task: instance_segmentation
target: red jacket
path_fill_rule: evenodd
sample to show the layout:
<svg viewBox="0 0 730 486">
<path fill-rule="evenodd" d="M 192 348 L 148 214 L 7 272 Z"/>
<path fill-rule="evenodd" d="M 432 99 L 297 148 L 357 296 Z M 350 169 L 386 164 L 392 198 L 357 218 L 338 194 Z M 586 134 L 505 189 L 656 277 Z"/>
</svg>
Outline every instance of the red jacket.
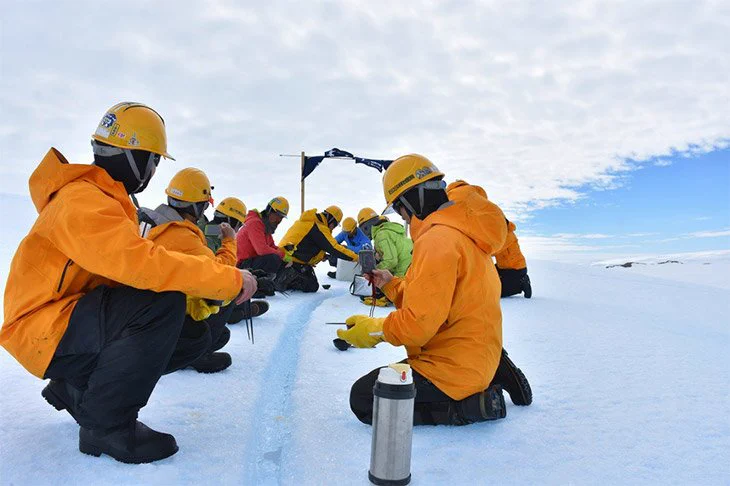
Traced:
<svg viewBox="0 0 730 486">
<path fill-rule="evenodd" d="M 276 254 L 283 258 L 284 256 L 284 251 L 278 248 L 274 242 L 272 235 L 266 232 L 264 223 L 259 213 L 255 209 L 248 212 L 244 225 L 238 232 L 236 237 L 237 241 L 237 259 L 239 263 L 244 260 L 258 256 L 272 254 Z"/>
</svg>

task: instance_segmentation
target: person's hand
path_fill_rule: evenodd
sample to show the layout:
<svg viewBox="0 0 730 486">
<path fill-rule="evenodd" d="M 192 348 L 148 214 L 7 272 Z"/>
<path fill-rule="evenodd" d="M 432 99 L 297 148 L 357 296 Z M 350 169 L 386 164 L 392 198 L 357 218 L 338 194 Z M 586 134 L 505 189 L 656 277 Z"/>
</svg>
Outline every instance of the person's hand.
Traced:
<svg viewBox="0 0 730 486">
<path fill-rule="evenodd" d="M 383 333 L 383 323 L 386 318 L 376 318 L 365 315 L 354 315 L 349 317 L 346 321 L 348 329 L 346 330 L 340 329 L 336 331 L 339 338 L 344 340 L 353 346 L 360 348 L 372 348 L 384 340 Z"/>
<path fill-rule="evenodd" d="M 293 266 L 293 261 L 289 261 L 285 264 L 285 268 L 289 268 Z"/>
<path fill-rule="evenodd" d="M 242 288 L 241 292 L 234 302 L 239 305 L 246 301 L 250 300 L 258 288 L 257 279 L 247 270 L 239 269 L 242 276 Z"/>
<path fill-rule="evenodd" d="M 371 283 L 380 289 L 391 281 L 394 277 L 389 270 L 385 270 L 375 269 L 370 273 L 365 275 L 365 278 Z"/>
<path fill-rule="evenodd" d="M 235 238 L 236 236 L 235 230 L 227 223 L 221 223 L 220 226 L 220 230 L 221 240 L 227 238 Z"/>
</svg>

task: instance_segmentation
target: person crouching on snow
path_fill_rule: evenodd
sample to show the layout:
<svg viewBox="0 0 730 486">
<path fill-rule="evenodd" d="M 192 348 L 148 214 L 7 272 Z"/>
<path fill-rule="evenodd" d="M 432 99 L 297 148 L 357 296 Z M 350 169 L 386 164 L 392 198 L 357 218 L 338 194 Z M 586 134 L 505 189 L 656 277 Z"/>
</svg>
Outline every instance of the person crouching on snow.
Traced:
<svg viewBox="0 0 730 486">
<path fill-rule="evenodd" d="M 332 230 L 338 226 L 343 216 L 342 210 L 337 206 L 332 205 L 319 214 L 315 209 L 305 211 L 291 227 L 279 243 L 279 247 L 287 250 L 287 254 L 291 257 L 293 264 L 280 269 L 275 281 L 276 291 L 297 290 L 305 292 L 316 292 L 320 286 L 314 272 L 314 266 L 325 259 L 326 254 L 349 261 L 358 261 L 358 255 L 349 249 L 339 244 L 332 236 Z"/>
<path fill-rule="evenodd" d="M 404 278 L 394 277 L 388 270 L 375 270 L 370 280 L 398 307 L 385 318 L 374 318 L 363 315 L 350 316 L 347 320 L 349 330 L 338 330 L 337 335 L 355 347 L 372 347 L 383 341 L 406 348 L 417 391 L 415 401 L 414 424 L 443 424 L 460 425 L 503 418 L 506 413 L 501 383 L 493 382 L 502 356 L 502 323 L 499 279 L 491 258 L 492 253 L 503 245 L 506 235 L 503 213 L 497 206 L 477 194 L 462 201 L 453 202 L 448 200 L 443 174 L 432 162 L 420 155 L 406 155 L 395 160 L 383 175 L 383 188 L 386 201 L 407 223 L 414 216 L 420 219 L 418 231 L 411 233 L 414 243 L 412 264 Z M 351 389 L 350 407 L 360 421 L 371 424 L 373 414 L 373 386 L 379 372 L 378 368 L 355 382 Z"/>
<path fill-rule="evenodd" d="M 212 188 L 208 178 L 204 172 L 195 168 L 187 168 L 178 172 L 171 180 L 166 190 L 168 204 L 162 204 L 155 209 L 139 208 L 140 234 L 166 250 L 197 256 L 204 256 L 226 265 L 235 266 L 236 260 L 235 231 L 226 223 L 221 224 L 221 245 L 215 254 L 207 247 L 205 235 L 196 224 L 212 201 Z M 230 332 L 225 325 L 236 304 L 208 300 L 188 294 L 185 320 L 180 336 L 165 372 L 172 372 L 189 365 L 201 373 L 212 373 L 224 370 L 232 364 L 231 356 L 224 352 L 217 352 L 230 340 Z"/>
<path fill-rule="evenodd" d="M 80 426 L 78 444 L 79 451 L 94 456 L 105 454 L 125 463 L 148 463 L 174 455 L 179 450 L 174 436 L 156 431 L 137 420 L 140 409 L 146 405 L 173 352 L 185 320 L 185 294 L 224 300 L 246 300 L 257 290 L 257 282 L 249 272 L 210 260 L 165 250 L 140 236 L 136 209 L 129 196 L 144 191 L 162 157 L 169 158 L 164 120 L 154 109 L 140 103 L 122 102 L 107 110 L 93 136 L 94 165 L 70 164 L 56 149 L 51 148 L 29 179 L 31 197 L 39 214 L 28 235 L 22 240 L 12 261 L 5 290 L 4 322 L 0 334 L 0 344 L 33 375 L 50 381 L 41 394 L 56 410 L 66 410 Z"/>
</svg>

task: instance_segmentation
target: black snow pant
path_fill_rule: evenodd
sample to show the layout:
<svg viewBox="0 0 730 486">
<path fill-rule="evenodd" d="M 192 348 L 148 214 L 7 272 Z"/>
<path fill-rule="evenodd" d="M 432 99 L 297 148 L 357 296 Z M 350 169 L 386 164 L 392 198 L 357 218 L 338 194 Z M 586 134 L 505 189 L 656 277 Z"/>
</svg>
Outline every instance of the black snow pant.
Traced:
<svg viewBox="0 0 730 486">
<path fill-rule="evenodd" d="M 416 371 L 412 370 L 413 378 L 416 390 L 413 421 L 415 425 L 427 425 L 450 424 L 449 411 L 451 398 L 439 389 L 432 383 Z M 351 388 L 350 405 L 353 412 L 360 421 L 366 424 L 372 424 L 373 412 L 373 389 L 381 368 L 377 368 L 356 381 Z"/>
<path fill-rule="evenodd" d="M 74 416 L 82 427 L 90 429 L 107 429 L 126 424 L 137 418 L 139 410 L 145 406 L 156 384 L 166 368 L 181 333 L 185 316 L 185 296 L 178 292 L 166 292 L 158 293 L 126 287 L 112 288 L 100 285 L 80 299 L 71 316 L 68 327 L 58 346 L 44 377 L 63 381 L 78 390 L 79 396 Z"/>
<path fill-rule="evenodd" d="M 225 346 L 230 339 L 230 330 L 225 326 L 235 307 L 235 302 L 221 308 L 219 312 L 202 321 L 195 321 L 189 316 L 185 315 L 183 326 L 172 355 L 165 369 L 164 374 L 168 374 L 191 365 L 198 359 L 205 355 L 218 350 Z"/>
<path fill-rule="evenodd" d="M 528 273 L 526 268 L 517 270 L 513 269 L 501 269 L 497 268 L 498 273 L 502 284 L 501 297 L 506 297 L 522 293 L 523 287 L 522 278 Z"/>
<path fill-rule="evenodd" d="M 501 386 L 490 386 L 485 392 L 472 395 L 462 400 L 455 400 L 451 398 L 425 377 L 412 368 L 412 373 L 416 391 L 413 420 L 413 425 L 464 425 L 487 420 L 494 420 L 505 417 L 506 411 Z M 352 386 L 350 398 L 350 405 L 353 412 L 360 421 L 366 424 L 372 424 L 373 414 L 373 389 L 381 368 L 377 368 L 359 379 Z M 400 362 L 407 363 L 407 359 Z"/>
<path fill-rule="evenodd" d="M 285 267 L 280 270 L 274 283 L 278 286 L 277 290 L 297 290 L 310 293 L 315 292 L 319 289 L 319 284 L 312 265 L 304 264 L 294 263 L 289 268 Z"/>
<path fill-rule="evenodd" d="M 262 270 L 269 274 L 277 274 L 282 267 L 284 263 L 281 257 L 276 254 L 268 254 L 266 255 L 258 256 L 240 261 L 237 266 L 239 268 L 253 270 Z"/>
</svg>

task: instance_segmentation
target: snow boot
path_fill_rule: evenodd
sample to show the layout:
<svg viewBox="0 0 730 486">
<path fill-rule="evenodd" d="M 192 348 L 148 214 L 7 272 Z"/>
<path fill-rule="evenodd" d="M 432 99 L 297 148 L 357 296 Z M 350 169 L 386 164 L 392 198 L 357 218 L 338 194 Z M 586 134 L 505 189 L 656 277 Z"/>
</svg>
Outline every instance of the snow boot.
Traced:
<svg viewBox="0 0 730 486">
<path fill-rule="evenodd" d="M 275 293 L 275 286 L 273 278 L 256 276 L 257 282 L 257 290 L 253 297 L 258 299 L 263 298 L 269 296 L 273 296 Z"/>
<path fill-rule="evenodd" d="M 232 359 L 229 353 L 223 352 L 212 352 L 204 355 L 193 363 L 191 365 L 194 369 L 200 373 L 204 373 L 209 374 L 219 372 L 229 367 L 232 363 Z"/>
<path fill-rule="evenodd" d="M 81 427 L 79 433 L 79 450 L 83 453 L 98 457 L 102 454 L 106 454 L 120 462 L 134 464 L 148 463 L 163 459 L 175 454 L 178 450 L 175 438 L 169 434 L 158 432 L 135 420 L 134 422 L 124 426 L 106 430 L 92 430 Z"/>
<path fill-rule="evenodd" d="M 519 406 L 526 406 L 532 404 L 532 393 L 530 385 L 524 373 L 518 368 L 515 365 L 508 356 L 507 352 L 503 349 L 500 361 L 494 378 L 491 385 L 498 384 L 509 393 L 512 403 Z"/>
<path fill-rule="evenodd" d="M 299 272 L 292 267 L 287 267 L 289 268 L 284 268 L 278 273 L 274 282 L 274 287 L 277 292 L 283 292 L 289 289 L 290 285 L 299 277 Z"/>
<path fill-rule="evenodd" d="M 251 318 L 260 316 L 267 312 L 270 307 L 267 301 L 260 300 L 251 300 L 251 309 L 250 316 L 243 306 L 235 308 L 231 314 L 227 322 L 229 324 L 236 324 L 247 318 Z"/>
<path fill-rule="evenodd" d="M 526 273 L 521 279 L 521 289 L 524 293 L 524 297 L 528 299 L 532 297 L 532 292 L 531 283 L 528 275 Z"/>
<path fill-rule="evenodd" d="M 450 423 L 453 425 L 465 425 L 473 423 L 500 419 L 506 417 L 506 408 L 503 394 L 501 386 L 492 384 L 484 391 L 477 393 L 459 401 L 453 401 L 450 410 Z"/>
<path fill-rule="evenodd" d="M 336 279 L 336 271 L 329 271 L 331 272 L 327 272 L 327 276 L 333 279 Z"/>
<path fill-rule="evenodd" d="M 41 392 L 44 399 L 58 411 L 66 410 L 77 422 L 76 413 L 77 406 L 81 401 L 83 393 L 82 391 L 72 386 L 63 380 L 51 380 Z"/>
</svg>

